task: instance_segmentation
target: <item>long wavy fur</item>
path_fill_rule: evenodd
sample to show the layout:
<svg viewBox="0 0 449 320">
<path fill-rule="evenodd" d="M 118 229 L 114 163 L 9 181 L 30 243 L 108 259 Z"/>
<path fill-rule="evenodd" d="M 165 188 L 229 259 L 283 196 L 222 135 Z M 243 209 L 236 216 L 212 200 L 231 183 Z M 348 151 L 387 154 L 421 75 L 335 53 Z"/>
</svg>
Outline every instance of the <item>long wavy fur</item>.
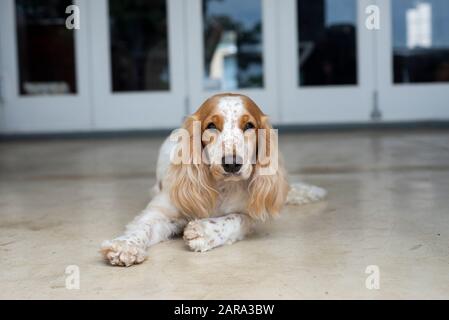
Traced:
<svg viewBox="0 0 449 320">
<path fill-rule="evenodd" d="M 169 174 L 171 183 L 170 194 L 170 198 L 181 213 L 191 218 L 207 218 L 215 207 L 216 200 L 218 193 L 213 187 L 213 178 L 210 173 L 208 166 L 203 161 L 199 164 L 194 164 L 192 160 L 189 164 L 185 164 L 171 165 L 169 169 Z M 191 158 L 201 156 L 201 154 L 193 154 L 194 152 L 201 153 L 201 149 L 196 151 L 193 147 L 193 122 L 198 119 L 192 116 L 187 118 L 184 123 L 183 127 L 188 130 L 190 134 Z"/>
<path fill-rule="evenodd" d="M 256 219 L 264 220 L 268 217 L 275 216 L 279 213 L 285 202 L 289 189 L 289 185 L 287 181 L 286 174 L 281 157 L 277 151 L 277 142 L 269 140 L 271 139 L 269 131 L 272 127 L 269 123 L 266 116 L 262 116 L 262 120 L 261 128 L 265 129 L 265 135 L 264 139 L 267 147 L 266 150 L 270 163 L 267 165 L 271 165 L 271 161 L 278 161 L 278 168 L 275 174 L 269 175 L 262 175 L 261 172 L 262 166 L 259 160 L 259 153 L 252 178 L 248 186 L 248 189 L 250 197 L 248 204 L 248 214 L 252 217 Z"/>
</svg>

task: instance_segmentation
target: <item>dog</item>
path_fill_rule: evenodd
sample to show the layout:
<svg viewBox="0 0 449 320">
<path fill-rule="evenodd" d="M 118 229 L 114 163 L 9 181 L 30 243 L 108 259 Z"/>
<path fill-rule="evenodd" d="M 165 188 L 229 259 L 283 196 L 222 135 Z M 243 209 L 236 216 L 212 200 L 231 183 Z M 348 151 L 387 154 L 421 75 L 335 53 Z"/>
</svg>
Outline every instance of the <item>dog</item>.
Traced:
<svg viewBox="0 0 449 320">
<path fill-rule="evenodd" d="M 277 136 L 268 119 L 255 102 L 245 95 L 226 93 L 212 96 L 202 104 L 196 112 L 186 118 L 181 128 L 174 132 L 161 146 L 157 166 L 157 182 L 153 189 L 153 197 L 144 211 L 131 222 L 122 236 L 102 242 L 100 251 L 106 261 L 115 266 L 129 266 L 143 262 L 146 258 L 148 248 L 175 235 L 183 233 L 183 238 L 190 250 L 202 252 L 244 239 L 252 230 L 256 223 L 278 215 L 285 204 L 302 204 L 322 199 L 326 194 L 325 189 L 305 184 L 289 185 L 282 159 L 277 149 Z"/>
</svg>

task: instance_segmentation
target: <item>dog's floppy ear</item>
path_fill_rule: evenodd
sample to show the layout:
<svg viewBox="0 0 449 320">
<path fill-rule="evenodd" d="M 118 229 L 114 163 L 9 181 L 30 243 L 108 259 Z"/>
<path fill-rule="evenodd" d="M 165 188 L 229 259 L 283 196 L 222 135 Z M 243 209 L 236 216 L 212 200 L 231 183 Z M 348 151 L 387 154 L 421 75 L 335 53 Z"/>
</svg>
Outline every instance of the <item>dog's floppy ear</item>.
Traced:
<svg viewBox="0 0 449 320">
<path fill-rule="evenodd" d="M 201 155 L 202 151 L 201 138 L 201 122 L 195 114 L 187 118 L 182 127 L 188 131 L 190 138 L 190 151 L 188 163 L 170 164 L 169 170 L 170 190 L 170 198 L 180 212 L 188 217 L 197 218 L 207 218 L 214 208 L 216 199 L 218 193 L 213 187 L 213 180 L 208 167 L 202 160 Z M 199 136 L 194 139 L 194 134 Z"/>
<path fill-rule="evenodd" d="M 289 187 L 282 161 L 278 151 L 277 133 L 272 127 L 267 116 L 261 114 L 258 132 L 258 141 L 257 162 L 254 168 L 254 172 L 251 180 L 249 184 L 249 192 L 250 198 L 248 204 L 248 212 L 251 217 L 263 220 L 270 216 L 277 215 L 285 203 Z"/>
</svg>

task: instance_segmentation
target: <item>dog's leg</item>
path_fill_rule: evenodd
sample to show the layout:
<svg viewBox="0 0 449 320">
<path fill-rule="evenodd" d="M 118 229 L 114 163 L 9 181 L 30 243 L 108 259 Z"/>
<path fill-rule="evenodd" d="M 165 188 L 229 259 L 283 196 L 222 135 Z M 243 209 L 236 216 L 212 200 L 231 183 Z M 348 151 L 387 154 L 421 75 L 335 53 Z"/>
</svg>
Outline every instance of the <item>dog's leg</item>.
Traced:
<svg viewBox="0 0 449 320">
<path fill-rule="evenodd" d="M 181 233 L 186 223 L 185 219 L 179 216 L 177 211 L 167 200 L 165 194 L 160 194 L 152 200 L 144 211 L 134 219 L 131 223 L 127 225 L 125 233 L 121 236 L 111 240 L 103 241 L 101 248 L 101 252 L 106 260 L 112 265 L 127 266 L 140 263 L 145 260 L 147 250 L 150 246 L 165 240 L 174 235 Z"/>
<path fill-rule="evenodd" d="M 327 192 L 325 189 L 315 186 L 303 183 L 294 183 L 290 185 L 290 190 L 287 196 L 286 203 L 288 205 L 300 205 L 314 202 L 319 201 L 325 198 L 327 194 Z"/>
<path fill-rule="evenodd" d="M 254 224 L 253 220 L 248 216 L 244 214 L 230 214 L 222 217 L 195 220 L 188 223 L 184 231 L 184 239 L 189 247 L 194 251 L 199 251 L 203 252 L 225 244 L 231 244 L 239 240 L 241 240 L 249 233 L 250 233 Z"/>
</svg>

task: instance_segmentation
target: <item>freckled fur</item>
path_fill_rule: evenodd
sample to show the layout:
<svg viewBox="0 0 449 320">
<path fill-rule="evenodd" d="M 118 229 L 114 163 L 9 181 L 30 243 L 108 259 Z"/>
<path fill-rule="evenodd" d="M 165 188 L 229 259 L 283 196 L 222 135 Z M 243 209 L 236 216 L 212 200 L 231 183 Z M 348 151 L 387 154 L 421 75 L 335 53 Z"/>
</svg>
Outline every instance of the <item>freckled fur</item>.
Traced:
<svg viewBox="0 0 449 320">
<path fill-rule="evenodd" d="M 276 173 L 272 175 L 262 175 L 260 170 L 264 167 L 259 163 L 243 163 L 238 175 L 229 177 L 221 166 L 222 155 L 218 151 L 223 149 L 239 156 L 242 151 L 240 147 L 245 136 L 242 130 L 247 122 L 253 122 L 256 132 L 261 129 L 271 129 L 268 118 L 252 100 L 244 95 L 228 94 L 220 94 L 210 98 L 192 115 L 186 118 L 183 127 L 188 131 L 192 142 L 194 121 L 201 121 L 201 131 L 204 132 L 209 123 L 213 122 L 218 130 L 216 139 L 201 143 L 200 150 L 196 150 L 191 144 L 192 158 L 201 156 L 200 151 L 206 150 L 212 160 L 210 164 L 182 164 L 176 165 L 170 163 L 170 152 L 178 145 L 168 139 L 162 145 L 159 154 L 156 173 L 157 179 L 156 186 L 152 189 L 153 197 L 146 209 L 129 224 L 122 236 L 103 242 L 100 252 L 111 265 L 122 266 L 129 266 L 143 262 L 146 258 L 148 248 L 157 243 L 168 239 L 172 236 L 183 232 L 183 237 L 190 250 L 203 252 L 222 245 L 231 244 L 242 239 L 251 232 L 253 226 L 256 222 L 277 215 L 285 203 L 288 193 L 290 203 L 302 203 L 306 200 L 316 201 L 324 197 L 325 192 L 318 188 L 309 187 L 293 188 L 291 194 L 281 159 Z M 258 139 L 249 141 L 249 152 L 256 152 Z M 273 150 L 268 149 L 265 153 L 274 155 Z"/>
</svg>

